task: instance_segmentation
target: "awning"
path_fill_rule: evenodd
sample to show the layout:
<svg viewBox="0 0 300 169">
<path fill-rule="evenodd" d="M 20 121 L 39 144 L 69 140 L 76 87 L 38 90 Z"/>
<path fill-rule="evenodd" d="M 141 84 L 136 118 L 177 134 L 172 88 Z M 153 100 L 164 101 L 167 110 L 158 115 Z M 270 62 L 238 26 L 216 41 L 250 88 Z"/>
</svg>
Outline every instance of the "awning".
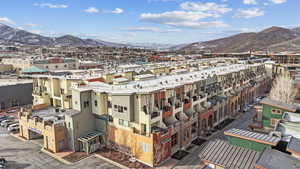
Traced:
<svg viewBox="0 0 300 169">
<path fill-rule="evenodd" d="M 168 127 L 173 125 L 177 123 L 179 121 L 175 118 L 176 117 L 170 116 L 168 117 L 164 119 L 163 118 L 163 122 L 164 122 L 167 127 L 168 125 Z"/>
<path fill-rule="evenodd" d="M 211 103 L 209 102 L 204 102 L 203 106 L 206 110 L 207 109 L 211 107 Z"/>
<path fill-rule="evenodd" d="M 224 99 L 225 99 L 229 96 L 224 95 L 226 94 L 224 93 L 219 96 L 222 97 Z"/>
<path fill-rule="evenodd" d="M 230 94 L 234 96 L 236 95 L 236 92 L 234 90 L 230 90 Z"/>
<path fill-rule="evenodd" d="M 177 119 L 179 119 L 181 121 L 187 121 L 189 119 L 187 115 L 184 113 L 180 112 L 177 117 Z"/>
<path fill-rule="evenodd" d="M 231 96 L 230 92 L 226 92 L 225 94 L 227 97 L 231 97 L 232 95 Z"/>
<path fill-rule="evenodd" d="M 219 102 L 221 102 L 227 98 L 225 97 L 223 97 L 218 95 L 217 97 L 216 95 L 216 100 Z"/>
<path fill-rule="evenodd" d="M 78 138 L 78 140 L 83 142 L 87 142 L 94 139 L 95 138 L 99 136 L 103 135 L 103 133 L 96 131 L 92 131 L 94 132 L 91 132 L 83 136 Z"/>
<path fill-rule="evenodd" d="M 190 108 L 190 109 L 184 111 L 185 114 L 189 117 L 194 116 L 192 115 L 196 112 L 192 109 L 194 108 Z"/>
</svg>

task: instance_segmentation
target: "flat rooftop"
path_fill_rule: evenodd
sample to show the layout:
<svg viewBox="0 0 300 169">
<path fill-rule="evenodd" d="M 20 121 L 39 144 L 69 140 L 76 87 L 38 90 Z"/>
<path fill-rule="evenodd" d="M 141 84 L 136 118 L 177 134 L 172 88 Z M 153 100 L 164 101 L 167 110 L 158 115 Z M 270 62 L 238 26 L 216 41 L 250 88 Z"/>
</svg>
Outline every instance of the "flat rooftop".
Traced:
<svg viewBox="0 0 300 169">
<path fill-rule="evenodd" d="M 34 81 L 31 79 L 17 79 L 3 78 L 5 79 L 0 79 L 0 87 L 3 86 L 8 86 L 22 84 L 26 84 L 31 83 Z"/>
<path fill-rule="evenodd" d="M 250 67 L 254 65 L 237 64 L 230 65 L 215 67 L 211 67 L 204 70 L 188 72 L 183 74 L 176 74 L 157 76 L 156 78 L 143 81 L 131 81 L 126 84 L 112 85 L 99 82 L 91 83 L 87 85 L 75 88 L 73 89 L 81 91 L 88 90 L 95 90 L 99 92 L 118 93 L 147 93 L 157 91 L 163 89 L 168 89 L 177 87 L 186 84 L 191 84 L 203 80 L 211 78 L 215 75 L 221 72 L 225 72 L 230 73 L 236 72 L 250 68 Z"/>
</svg>

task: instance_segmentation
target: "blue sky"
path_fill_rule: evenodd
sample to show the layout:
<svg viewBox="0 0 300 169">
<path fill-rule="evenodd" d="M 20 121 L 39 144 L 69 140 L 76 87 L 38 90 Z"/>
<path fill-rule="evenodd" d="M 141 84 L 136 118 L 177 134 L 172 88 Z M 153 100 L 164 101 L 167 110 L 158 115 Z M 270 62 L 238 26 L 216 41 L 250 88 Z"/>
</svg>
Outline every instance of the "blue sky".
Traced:
<svg viewBox="0 0 300 169">
<path fill-rule="evenodd" d="M 50 36 L 58 36 L 66 34 L 70 34 L 82 37 L 94 38 L 108 41 L 119 42 L 160 43 L 180 44 L 213 39 L 227 36 L 238 33 L 252 31 L 257 31 L 272 26 L 296 27 L 299 23 L 300 11 L 300 0 L 0 0 L 0 22 L 12 26 L 27 30 L 32 32 Z"/>
</svg>

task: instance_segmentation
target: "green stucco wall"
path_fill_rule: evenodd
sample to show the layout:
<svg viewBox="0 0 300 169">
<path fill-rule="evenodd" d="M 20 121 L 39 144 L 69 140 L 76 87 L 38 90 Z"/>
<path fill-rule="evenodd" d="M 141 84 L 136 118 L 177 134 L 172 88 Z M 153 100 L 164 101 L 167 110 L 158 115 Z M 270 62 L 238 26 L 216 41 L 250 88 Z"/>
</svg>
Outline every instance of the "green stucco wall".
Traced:
<svg viewBox="0 0 300 169">
<path fill-rule="evenodd" d="M 242 139 L 237 137 L 230 136 L 228 137 L 229 141 L 230 144 L 246 148 L 251 149 L 256 151 L 261 152 L 266 148 L 271 148 L 271 145 L 259 143 L 254 141 Z"/>
<path fill-rule="evenodd" d="M 272 118 L 279 119 L 283 118 L 282 117 L 282 115 L 274 114 L 272 114 L 272 109 L 275 108 L 273 109 L 278 109 L 278 108 L 267 105 L 263 105 L 262 116 L 263 127 L 273 127 L 270 125 L 271 121 L 270 119 Z M 280 109 L 281 110 L 284 112 L 288 110 Z"/>
</svg>

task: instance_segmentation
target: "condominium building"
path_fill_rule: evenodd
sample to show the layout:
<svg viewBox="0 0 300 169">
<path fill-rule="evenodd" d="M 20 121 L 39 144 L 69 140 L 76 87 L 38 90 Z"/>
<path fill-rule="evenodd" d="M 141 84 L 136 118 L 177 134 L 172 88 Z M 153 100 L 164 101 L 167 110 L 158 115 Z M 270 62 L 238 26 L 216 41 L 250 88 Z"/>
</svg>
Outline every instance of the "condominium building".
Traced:
<svg viewBox="0 0 300 169">
<path fill-rule="evenodd" d="M 23 71 L 33 66 L 37 67 L 46 71 L 59 70 L 67 70 L 78 69 L 79 65 L 79 63 L 77 59 L 69 58 L 51 58 L 41 59 L 17 58 L 6 58 L 2 59 L 2 61 L 3 64 L 8 64 L 13 65 L 14 68 L 19 71 Z"/>
<path fill-rule="evenodd" d="M 172 70 L 159 75 L 155 73 L 150 74 L 134 75 L 132 80 L 121 80 L 116 83 L 108 83 L 104 81 L 80 81 L 68 83 L 68 94 L 70 99 L 68 105 L 61 107 L 73 109 L 65 110 L 55 110 L 47 111 L 50 115 L 41 117 L 44 122 L 55 124 L 59 121 L 59 126 L 65 126 L 65 135 L 68 145 L 61 138 L 59 143 L 52 143 L 61 147 L 53 149 L 44 145 L 46 149 L 56 152 L 66 147 L 75 151 L 84 151 L 90 154 L 103 146 L 115 147 L 120 151 L 127 153 L 137 160 L 150 166 L 156 166 L 169 158 L 173 154 L 180 150 L 188 147 L 191 142 L 199 136 L 207 136 L 226 119 L 235 118 L 245 105 L 252 102 L 256 96 L 266 92 L 262 89 L 267 89 L 270 82 L 267 77 L 264 64 L 221 64 L 223 65 L 194 70 L 190 68 L 184 68 Z M 34 125 L 29 125 L 29 119 L 33 119 L 40 115 L 41 108 L 37 104 L 34 110 L 25 110 L 19 113 L 20 119 L 28 119 L 20 121 L 21 131 L 20 135 L 29 139 L 28 132 L 33 132 Z M 59 100 L 62 105 L 66 97 L 57 97 L 54 93 L 65 93 L 67 89 L 55 85 L 64 83 L 54 80 L 46 85 L 52 89 L 51 94 L 55 100 Z M 53 111 L 57 111 L 60 116 L 52 119 Z M 51 139 L 48 134 L 44 139 Z M 45 83 L 38 80 L 38 84 Z"/>
</svg>

